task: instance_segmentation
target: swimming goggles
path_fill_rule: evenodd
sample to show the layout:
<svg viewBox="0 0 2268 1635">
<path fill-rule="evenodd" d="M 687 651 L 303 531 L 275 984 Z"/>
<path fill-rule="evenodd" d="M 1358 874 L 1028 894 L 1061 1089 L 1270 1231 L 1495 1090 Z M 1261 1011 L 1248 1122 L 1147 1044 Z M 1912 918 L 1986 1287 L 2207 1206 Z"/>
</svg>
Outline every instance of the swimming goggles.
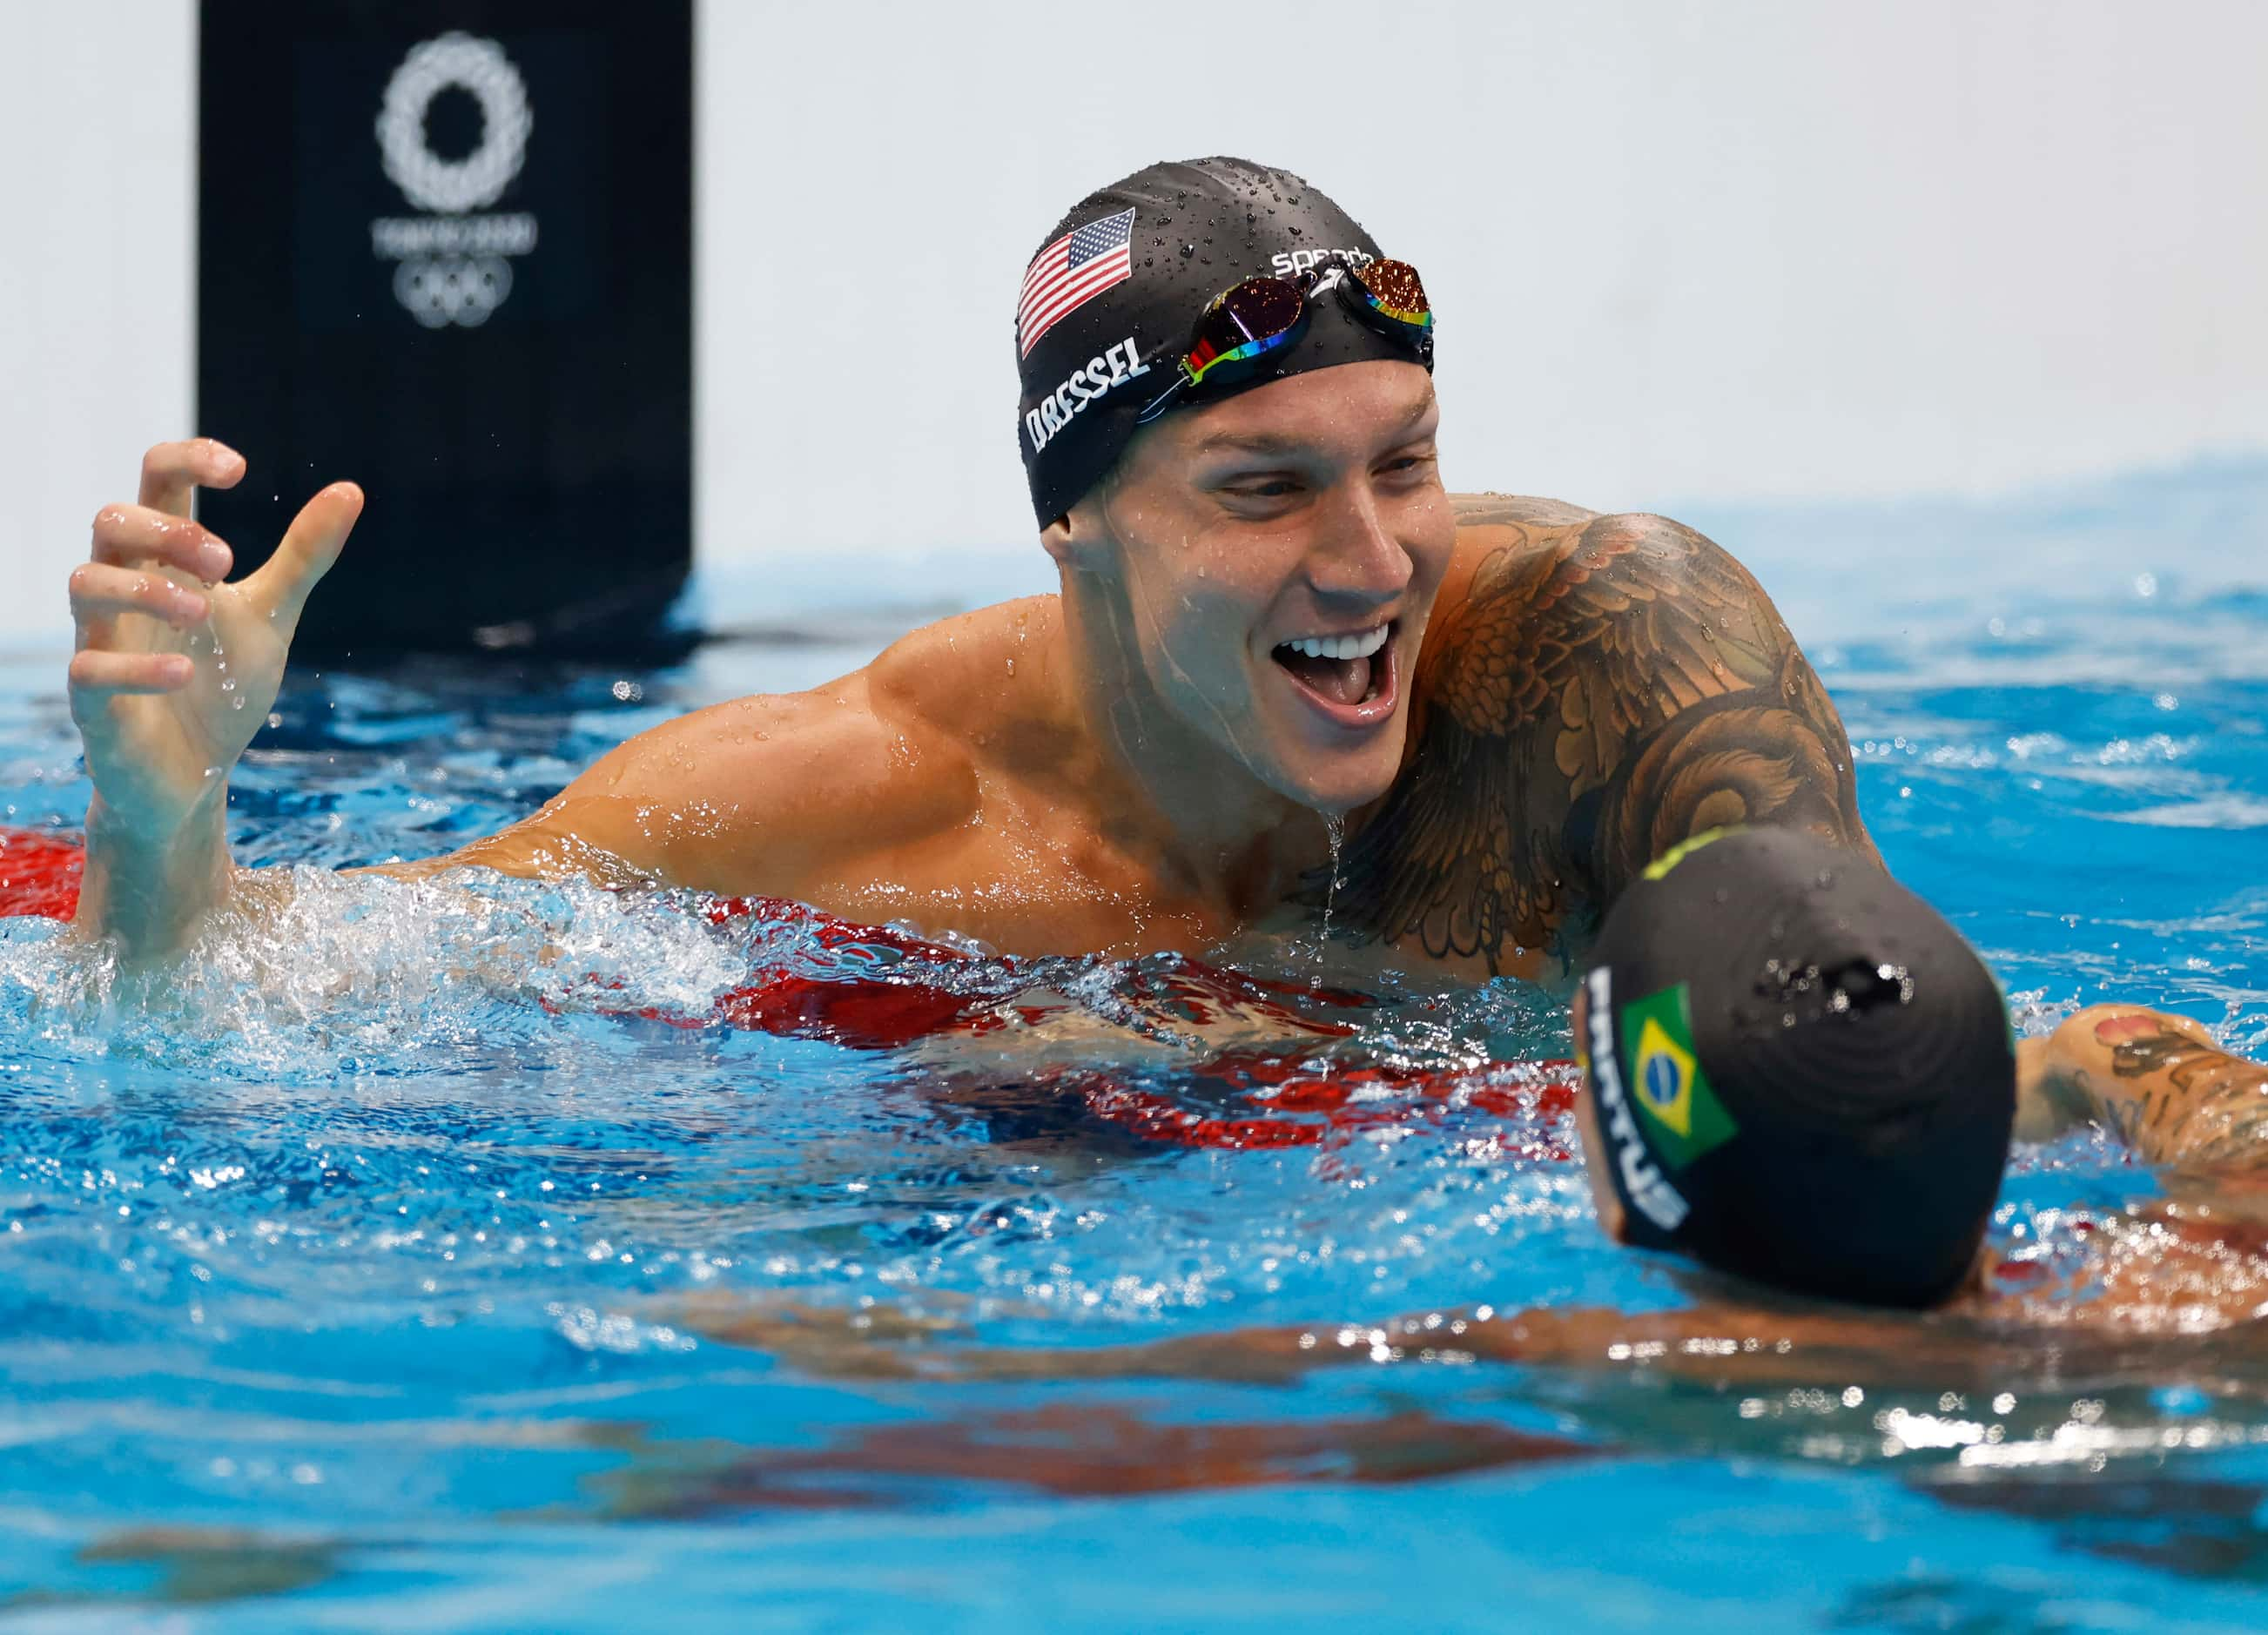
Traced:
<svg viewBox="0 0 2268 1635">
<path fill-rule="evenodd" d="M 1359 266 L 1344 255 L 1330 255 L 1294 277 L 1263 276 L 1244 280 L 1216 296 L 1199 316 L 1173 383 L 1136 416 L 1137 423 L 1147 423 L 1206 386 L 1226 386 L 1256 374 L 1270 353 L 1298 340 L 1312 311 L 1312 299 L 1328 271 L 1338 275 L 1326 280 L 1348 312 L 1372 329 L 1408 344 L 1418 360 L 1432 367 L 1433 318 L 1418 273 L 1405 261 L 1376 259 Z"/>
</svg>

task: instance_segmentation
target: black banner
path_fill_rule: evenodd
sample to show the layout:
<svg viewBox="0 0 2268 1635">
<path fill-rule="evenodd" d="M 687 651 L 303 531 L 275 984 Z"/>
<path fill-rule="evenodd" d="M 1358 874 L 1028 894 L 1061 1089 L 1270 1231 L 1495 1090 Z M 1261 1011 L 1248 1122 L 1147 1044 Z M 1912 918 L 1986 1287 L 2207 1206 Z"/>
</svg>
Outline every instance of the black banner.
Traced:
<svg viewBox="0 0 2268 1635">
<path fill-rule="evenodd" d="M 243 451 L 253 470 L 237 491 L 203 495 L 200 515 L 234 546 L 243 571 L 264 559 L 299 503 L 332 479 L 359 481 L 369 501 L 346 555 L 306 609 L 299 644 L 316 651 L 448 647 L 588 649 L 635 644 L 655 631 L 688 567 L 691 518 L 691 0 L 622 5 L 591 0 L 203 0 L 200 89 L 198 428 Z"/>
</svg>

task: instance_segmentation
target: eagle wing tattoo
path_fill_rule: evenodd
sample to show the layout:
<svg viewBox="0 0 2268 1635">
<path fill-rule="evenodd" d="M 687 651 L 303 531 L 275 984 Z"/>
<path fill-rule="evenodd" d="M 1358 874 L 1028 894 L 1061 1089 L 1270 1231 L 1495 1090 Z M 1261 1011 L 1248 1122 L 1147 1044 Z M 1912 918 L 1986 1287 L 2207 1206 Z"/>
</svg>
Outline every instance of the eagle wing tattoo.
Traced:
<svg viewBox="0 0 2268 1635">
<path fill-rule="evenodd" d="M 1740 821 L 1802 827 L 1873 856 L 1859 813 L 1847 738 L 1830 700 L 1759 586 L 1730 556 L 1693 531 L 1655 516 L 1607 516 L 1494 552 L 1478 569 L 1466 600 L 1428 641 L 1417 669 L 1417 749 L 1394 789 L 1351 848 L 1336 898 L 1357 937 L 1415 942 L 1437 959 L 1481 958 L 1493 975 L 1530 950 L 1567 950 L 1568 932 L 1587 926 L 1653 858 L 1691 834 Z"/>
</svg>

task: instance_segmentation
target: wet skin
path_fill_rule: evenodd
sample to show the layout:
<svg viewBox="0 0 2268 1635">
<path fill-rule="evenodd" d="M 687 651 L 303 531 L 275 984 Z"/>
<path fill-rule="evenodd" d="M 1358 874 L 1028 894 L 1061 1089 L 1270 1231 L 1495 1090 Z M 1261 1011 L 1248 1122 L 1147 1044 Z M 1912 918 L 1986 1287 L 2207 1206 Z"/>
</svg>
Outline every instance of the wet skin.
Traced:
<svg viewBox="0 0 2268 1635">
<path fill-rule="evenodd" d="M 751 698 L 697 713 L 634 740 L 602 761 L 536 817 L 458 858 L 524 874 L 578 865 L 590 846 L 673 884 L 794 897 L 858 918 L 962 932 L 1013 953 L 1184 948 L 1218 944 L 1280 901 L 1327 852 L 1322 813 L 1359 806 L 1390 784 L 1400 762 L 1408 711 L 1387 681 L 1388 705 L 1360 722 L 1339 719 L 1270 654 L 1285 639 L 1395 626 L 1382 672 L 1416 647 L 1455 544 L 1455 519 L 1433 464 L 1431 381 L 1414 365 L 1380 365 L 1333 371 L 1334 390 L 1302 393 L 1294 380 L 1164 423 L 1138 447 L 1123 480 L 1046 532 L 1064 593 L 990 608 L 917 631 L 843 681 L 791 698 Z"/>
<path fill-rule="evenodd" d="M 1396 961 L 1469 975 L 1562 973 L 1598 910 L 1664 844 L 1727 820 L 1797 822 L 1867 851 L 1841 724 L 1762 590 L 1719 548 L 1663 518 L 1599 516 L 1554 502 L 1448 496 L 1438 474 L 1431 378 L 1412 364 L 1374 362 L 1316 371 L 1161 419 L 1101 487 L 1042 534 L 1063 588 L 917 630 L 861 670 L 810 693 L 740 699 L 652 729 L 604 757 L 529 820 L 451 856 L 386 868 L 412 877 L 475 864 L 515 875 L 593 877 L 796 898 L 854 918 L 966 933 L 1012 954 L 1198 949 L 1305 916 L 1335 817 L 1353 829 L 1336 926 Z M 194 487 L 239 481 L 242 458 L 202 440 L 151 450 L 138 505 L 106 507 L 71 594 L 80 631 L 70 689 L 94 785 L 80 933 L 115 938 L 127 955 L 165 954 L 193 938 L 209 910 L 288 888 L 229 861 L 225 778 L 274 696 L 298 608 L 343 545 L 362 501 L 350 483 L 316 495 L 268 566 L 239 585 L 220 584 L 228 549 L 186 516 Z"/>
</svg>

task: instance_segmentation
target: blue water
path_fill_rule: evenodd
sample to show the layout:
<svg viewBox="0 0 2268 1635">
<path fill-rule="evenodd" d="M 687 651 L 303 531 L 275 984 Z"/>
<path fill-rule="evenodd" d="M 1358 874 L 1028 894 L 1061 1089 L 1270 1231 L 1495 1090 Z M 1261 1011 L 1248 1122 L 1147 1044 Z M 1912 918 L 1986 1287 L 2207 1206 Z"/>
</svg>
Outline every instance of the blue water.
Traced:
<svg viewBox="0 0 2268 1635">
<path fill-rule="evenodd" d="M 1200 1027 L 1156 998 L 1171 963 L 1001 965 L 823 946 L 790 923 L 710 922 L 696 902 L 505 884 L 414 889 L 310 874 L 295 919 L 136 994 L 33 921 L 0 929 L 0 1623 L 15 1628 L 1234 1628 L 1330 1618 L 1425 1628 L 2257 1630 L 2268 1617 L 2268 1336 L 2095 1345 L 2054 1335 L 1985 1357 L 1925 1322 L 1915 1344 L 1710 1374 L 1637 1355 L 1522 1366 L 1443 1360 L 1423 1316 L 1573 1306 L 1675 1310 L 1693 1293 L 1673 1272 L 1603 1242 L 1541 1074 L 1511 1062 L 1565 1055 L 1565 1023 L 1515 986 L 1353 1009 L 1311 998 L 1292 1008 L 1352 1035 L 1300 1044 L 1256 1009 Z M 1999 505 L 1697 514 L 1772 585 L 1849 720 L 1867 814 L 1887 858 L 1987 952 L 2028 1029 L 2106 995 L 2180 1009 L 2248 1051 L 2268 1047 L 2268 471 L 2226 466 Z M 236 784 L 240 854 L 300 868 L 436 853 L 525 813 L 626 734 L 717 698 L 808 684 L 863 660 L 874 627 L 826 607 L 795 644 L 719 643 L 669 668 L 491 672 L 434 665 L 294 677 Z M 992 998 L 1044 996 L 1047 1020 L 894 1053 L 684 1021 L 758 971 L 925 979 Z M 1189 1147 L 1110 1116 L 1105 1071 L 1154 1113 L 1301 1121 L 1220 1060 L 1226 1049 L 1314 1057 L 1313 1075 L 1430 1068 L 1447 1097 L 1373 1084 L 1315 1145 Z M 52 653 L 0 663 L 0 821 L 70 828 L 86 800 Z M 2085 1134 L 2016 1154 L 1995 1233 L 2003 1249 L 2075 1254 L 2073 1219 L 2151 1196 L 2158 1180 Z M 1061 1352 L 1296 1324 L 1355 1364 L 1247 1381 Z M 790 622 L 819 595 L 725 581 L 696 605 L 711 623 Z"/>
</svg>

